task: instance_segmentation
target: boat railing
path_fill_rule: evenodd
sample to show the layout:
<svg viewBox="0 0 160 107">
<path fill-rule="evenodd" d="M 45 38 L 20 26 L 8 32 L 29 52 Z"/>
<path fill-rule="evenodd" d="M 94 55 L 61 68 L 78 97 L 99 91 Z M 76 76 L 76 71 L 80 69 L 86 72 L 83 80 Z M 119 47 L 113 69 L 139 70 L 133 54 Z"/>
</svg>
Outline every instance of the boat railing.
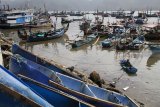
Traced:
<svg viewBox="0 0 160 107">
<path fill-rule="evenodd" d="M 88 86 L 89 85 L 87 85 L 83 83 L 81 87 L 81 92 L 83 92 L 83 93 L 93 97 L 98 98 L 96 96 L 91 90 Z"/>
<path fill-rule="evenodd" d="M 108 100 L 115 103 L 121 104 L 121 101 L 115 96 L 113 92 L 112 91 L 108 97 Z"/>
<path fill-rule="evenodd" d="M 83 103 L 89 105 L 89 107 L 95 107 L 91 105 L 73 96 L 64 92 L 57 89 L 44 84 L 34 80 L 30 78 L 20 74 L 18 74 L 18 77 L 22 79 L 23 80 L 28 81 L 39 86 L 43 88 L 51 91 L 62 95 L 66 97 L 79 102 L 79 104 Z M 54 82 L 52 80 L 48 80 L 51 82 L 51 81 Z"/>
</svg>

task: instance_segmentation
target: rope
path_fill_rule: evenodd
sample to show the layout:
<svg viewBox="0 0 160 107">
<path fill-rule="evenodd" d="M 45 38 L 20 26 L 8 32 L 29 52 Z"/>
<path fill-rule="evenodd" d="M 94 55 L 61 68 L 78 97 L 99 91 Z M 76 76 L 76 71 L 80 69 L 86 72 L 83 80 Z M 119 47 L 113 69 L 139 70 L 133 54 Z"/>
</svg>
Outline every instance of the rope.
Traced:
<svg viewBox="0 0 160 107">
<path fill-rule="evenodd" d="M 124 72 L 117 78 L 118 79 L 114 81 L 115 86 L 118 81 L 119 83 L 119 80 L 123 77 L 124 73 Z"/>
<path fill-rule="evenodd" d="M 100 37 L 101 36 L 99 36 L 93 45 L 94 45 L 99 41 Z"/>
</svg>

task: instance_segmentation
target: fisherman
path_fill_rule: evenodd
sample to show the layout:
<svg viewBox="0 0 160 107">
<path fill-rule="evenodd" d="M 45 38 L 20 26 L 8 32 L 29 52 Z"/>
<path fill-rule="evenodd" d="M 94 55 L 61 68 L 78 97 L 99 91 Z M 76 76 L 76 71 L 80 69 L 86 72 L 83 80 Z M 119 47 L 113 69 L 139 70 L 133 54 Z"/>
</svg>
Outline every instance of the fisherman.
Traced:
<svg viewBox="0 0 160 107">
<path fill-rule="evenodd" d="M 129 67 L 131 67 L 132 66 L 128 58 L 125 65 Z"/>
</svg>

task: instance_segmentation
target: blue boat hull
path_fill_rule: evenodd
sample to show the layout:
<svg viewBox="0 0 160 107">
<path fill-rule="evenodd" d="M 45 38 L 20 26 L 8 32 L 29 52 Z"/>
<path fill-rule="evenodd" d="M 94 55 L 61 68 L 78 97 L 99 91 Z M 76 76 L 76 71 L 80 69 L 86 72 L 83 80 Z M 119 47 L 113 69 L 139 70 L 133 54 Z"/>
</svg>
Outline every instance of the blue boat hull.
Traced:
<svg viewBox="0 0 160 107">
<path fill-rule="evenodd" d="M 48 101 L 48 102 L 56 107 L 72 107 L 70 106 L 75 107 L 92 107 L 92 105 L 88 104 L 77 99 L 72 96 L 65 94 L 67 93 L 61 92 L 58 90 L 54 88 L 50 87 L 38 82 L 31 79 L 27 77 L 20 75 L 19 76 L 23 82 L 24 82 L 33 89 L 37 91 L 36 92 Z"/>
<path fill-rule="evenodd" d="M 14 56 L 16 57 L 12 57 L 10 61 L 10 70 L 11 70 L 16 74 L 21 74 L 25 76 L 33 79 L 46 85 L 51 86 L 65 92 L 78 98 L 86 102 L 98 107 L 113 107 L 122 106 L 121 103 L 128 105 L 128 104 L 132 105 L 129 107 L 137 107 L 135 103 L 131 101 L 128 97 L 121 95 L 117 93 L 108 91 L 104 89 L 90 85 L 88 85 L 81 81 L 59 73 L 56 73 L 53 71 L 37 64 L 33 62 L 26 59 L 22 58 L 19 56 Z M 120 98 L 115 100 L 115 96 L 114 98 L 111 93 L 114 93 L 117 97 L 121 97 Z M 121 101 L 127 100 L 126 103 L 125 103 Z M 107 97 L 110 96 L 110 98 Z M 118 101 L 121 100 L 120 102 Z M 17 59 L 18 57 L 18 61 Z M 56 82 L 53 82 L 54 81 Z"/>
<path fill-rule="evenodd" d="M 105 40 L 101 42 L 103 48 L 107 48 L 112 47 L 112 42 L 109 40 Z"/>
<path fill-rule="evenodd" d="M 10 72 L 1 66 L 0 67 L 0 87 L 1 85 L 0 90 L 0 106 L 3 107 L 15 107 L 13 106 L 18 107 L 20 107 L 25 106 L 25 107 L 29 106 L 30 107 L 34 106 L 41 107 L 39 106 L 48 107 L 54 107 L 46 101 L 41 97 L 34 92 L 36 91 L 34 91 L 27 86 L 20 80 L 14 75 Z M 4 105 L 6 106 L 3 106 Z"/>
<path fill-rule="evenodd" d="M 50 63 L 51 62 L 46 61 L 43 59 L 31 53 L 30 52 L 23 49 L 18 46 L 19 45 L 13 44 L 12 47 L 12 53 L 14 54 L 18 54 L 27 59 L 39 64 L 40 65 L 41 65 L 54 71 L 57 72 L 71 76 L 78 79 L 82 79 L 80 77 L 76 77 L 69 73 L 68 73 L 59 67 L 57 67 L 57 66 Z"/>
<path fill-rule="evenodd" d="M 15 92 L 11 91 L 11 89 L 8 89 L 10 88 L 3 86 L 5 85 L 0 84 L 0 107 L 15 107 L 13 106 L 19 107 L 23 107 L 21 106 L 26 107 L 32 107 L 32 105 L 28 103 L 27 105 L 26 101 L 25 103 L 22 98 L 18 98 L 17 96 L 17 99 L 15 94 L 14 96 Z"/>
<path fill-rule="evenodd" d="M 121 60 L 120 63 L 121 66 L 124 71 L 131 74 L 135 74 L 137 71 L 137 69 L 131 65 L 130 67 L 126 65 L 126 60 Z"/>
</svg>

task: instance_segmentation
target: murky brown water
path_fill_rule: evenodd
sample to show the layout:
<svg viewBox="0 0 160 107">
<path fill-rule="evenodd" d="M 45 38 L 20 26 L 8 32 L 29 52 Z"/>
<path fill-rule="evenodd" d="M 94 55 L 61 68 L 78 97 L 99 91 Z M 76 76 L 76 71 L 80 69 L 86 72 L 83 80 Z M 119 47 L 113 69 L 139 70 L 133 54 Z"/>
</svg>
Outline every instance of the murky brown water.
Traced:
<svg viewBox="0 0 160 107">
<path fill-rule="evenodd" d="M 133 99 L 135 99 L 145 104 L 146 107 L 159 107 L 160 101 L 160 66 L 159 68 L 160 62 L 160 54 L 154 54 L 153 55 L 146 45 L 144 49 L 137 51 L 125 51 L 117 52 L 113 49 L 103 49 L 100 45 L 100 41 L 96 44 L 91 47 L 90 45 L 86 45 L 76 49 L 70 49 L 70 48 L 66 42 L 66 40 L 70 39 L 72 40 L 76 38 L 76 36 L 75 35 L 79 33 L 82 35 L 84 34 L 82 32 L 80 33 L 79 26 L 79 22 L 73 22 L 72 24 L 71 22 L 69 29 L 63 37 L 61 38 L 49 41 L 34 43 L 27 43 L 21 44 L 22 46 L 35 54 L 37 54 L 50 60 L 53 60 L 63 65 L 68 66 L 74 66 L 78 69 L 83 72 L 90 73 L 95 70 L 95 71 L 99 72 L 100 76 L 105 80 L 111 82 L 115 81 L 120 77 L 121 77 L 117 83 L 117 88 L 121 90 Z M 119 60 L 125 58 L 125 59 L 129 58 L 131 62 L 134 66 L 138 68 L 138 71 L 136 75 L 132 76 L 128 75 L 124 72 L 122 71 L 120 66 L 119 64 Z M 20 42 L 17 36 L 16 35 L 16 31 L 14 30 L 2 30 L 7 36 L 8 34 L 12 37 L 13 37 L 16 42 Z M 111 21 L 116 21 L 115 19 L 111 18 L 105 18 L 105 24 L 108 20 Z M 127 86 L 129 86 L 129 90 L 123 91 L 123 88 Z M 60 25 L 60 19 L 58 19 L 58 27 L 62 26 Z M 154 21 L 156 19 L 150 19 L 149 21 L 150 23 Z"/>
</svg>

